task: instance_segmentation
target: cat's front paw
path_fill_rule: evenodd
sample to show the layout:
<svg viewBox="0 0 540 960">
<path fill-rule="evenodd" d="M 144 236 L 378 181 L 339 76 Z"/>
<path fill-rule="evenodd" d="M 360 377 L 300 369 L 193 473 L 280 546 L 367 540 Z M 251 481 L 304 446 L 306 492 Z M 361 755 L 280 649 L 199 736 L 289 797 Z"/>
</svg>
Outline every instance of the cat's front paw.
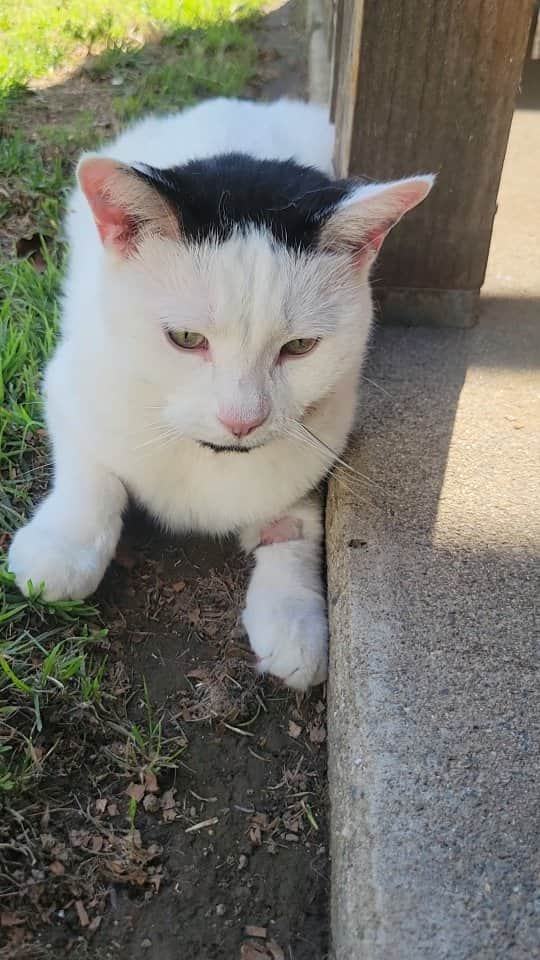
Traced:
<svg viewBox="0 0 540 960">
<path fill-rule="evenodd" d="M 314 594 L 307 597 L 298 597 L 294 595 L 282 595 L 250 590 L 243 616 L 244 625 L 248 633 L 252 648 L 258 659 L 259 670 L 276 675 L 292 688 L 303 691 L 324 681 L 327 675 L 328 629 L 325 605 L 322 598 Z"/>
<path fill-rule="evenodd" d="M 8 557 L 8 569 L 15 574 L 16 582 L 23 594 L 29 595 L 29 580 L 35 590 L 44 584 L 43 597 L 48 600 L 82 599 L 95 591 L 101 580 L 110 560 L 110 553 L 99 538 L 91 544 L 77 542 L 44 526 L 38 520 L 34 520 L 17 532 L 12 542 Z"/>
</svg>

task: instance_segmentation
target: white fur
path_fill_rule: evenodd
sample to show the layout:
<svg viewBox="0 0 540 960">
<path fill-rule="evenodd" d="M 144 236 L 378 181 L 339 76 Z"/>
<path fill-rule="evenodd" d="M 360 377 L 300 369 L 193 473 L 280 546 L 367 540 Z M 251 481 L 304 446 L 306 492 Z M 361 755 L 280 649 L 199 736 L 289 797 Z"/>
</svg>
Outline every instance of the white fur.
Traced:
<svg viewBox="0 0 540 960">
<path fill-rule="evenodd" d="M 298 256 L 277 247 L 264 231 L 234 236 L 219 248 L 209 245 L 196 252 L 168 239 L 147 237 L 134 258 L 124 259 L 102 248 L 87 202 L 78 188 L 72 195 L 68 225 L 72 262 L 66 279 L 61 341 L 45 375 L 46 414 L 55 458 L 55 485 L 28 525 L 15 536 L 8 560 L 21 589 L 44 582 L 46 597 L 83 597 L 95 590 L 115 551 L 128 491 L 170 529 L 240 534 L 246 549 L 256 548 L 257 565 L 248 591 L 244 621 L 261 666 L 300 689 L 325 677 L 327 630 L 320 566 L 322 527 L 319 504 L 305 498 L 326 472 L 333 457 L 292 435 L 291 418 L 298 418 L 337 454 L 343 450 L 353 419 L 357 380 L 371 324 L 371 300 L 367 279 L 368 265 L 353 270 L 345 253 Z M 120 136 L 104 153 L 119 160 L 165 166 L 233 149 L 263 157 L 290 158 L 331 171 L 333 131 L 322 108 L 284 101 L 268 105 L 216 100 L 170 117 L 148 119 Z M 270 417 L 245 443 L 265 443 L 247 454 L 217 454 L 199 445 L 196 440 L 223 444 L 232 440 L 217 415 L 224 410 L 246 416 L 263 402 L 270 405 Z M 303 540 L 257 547 L 262 527 L 286 514 L 302 521 Z M 164 327 L 205 333 L 212 345 L 212 360 L 174 349 L 164 335 Z M 291 338 L 321 336 L 321 342 L 310 355 L 276 365 L 281 345 Z"/>
</svg>

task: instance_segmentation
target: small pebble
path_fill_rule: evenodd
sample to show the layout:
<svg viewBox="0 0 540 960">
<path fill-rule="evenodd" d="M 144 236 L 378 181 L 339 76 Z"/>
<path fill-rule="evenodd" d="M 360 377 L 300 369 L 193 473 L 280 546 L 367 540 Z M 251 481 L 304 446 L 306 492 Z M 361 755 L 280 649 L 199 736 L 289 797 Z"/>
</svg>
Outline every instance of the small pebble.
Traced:
<svg viewBox="0 0 540 960">
<path fill-rule="evenodd" d="M 146 938 L 141 941 L 141 948 L 143 949 L 147 949 L 151 948 L 152 944 L 152 943 L 151 939 L 147 938 Z"/>
<path fill-rule="evenodd" d="M 225 914 L 226 910 L 225 904 L 221 903 L 216 906 L 216 913 L 218 916 L 222 916 Z"/>
<path fill-rule="evenodd" d="M 241 854 L 239 858 L 238 867 L 238 871 L 242 871 L 243 870 L 247 867 L 248 863 L 248 858 L 245 854 Z"/>
</svg>

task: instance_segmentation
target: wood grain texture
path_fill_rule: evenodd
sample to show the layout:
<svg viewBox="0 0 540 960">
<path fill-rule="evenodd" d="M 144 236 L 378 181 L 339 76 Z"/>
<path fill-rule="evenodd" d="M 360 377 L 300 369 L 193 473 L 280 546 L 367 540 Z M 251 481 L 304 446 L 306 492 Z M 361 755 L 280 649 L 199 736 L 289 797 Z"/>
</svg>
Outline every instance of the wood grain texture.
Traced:
<svg viewBox="0 0 540 960">
<path fill-rule="evenodd" d="M 337 127 L 336 172 L 382 180 L 435 171 L 439 179 L 430 197 L 388 237 L 377 270 L 387 287 L 444 290 L 479 290 L 484 278 L 501 171 L 526 48 L 532 11 L 532 0 L 375 0 L 341 0 L 339 49 L 335 55 L 334 106 Z"/>
<path fill-rule="evenodd" d="M 339 59 L 341 55 L 342 35 L 343 17 L 345 3 L 341 0 L 332 0 L 331 7 L 329 11 L 330 22 L 329 29 L 331 46 L 330 53 L 331 74 L 330 83 L 330 116 L 332 121 L 335 121 L 336 105 L 340 80 Z"/>
</svg>

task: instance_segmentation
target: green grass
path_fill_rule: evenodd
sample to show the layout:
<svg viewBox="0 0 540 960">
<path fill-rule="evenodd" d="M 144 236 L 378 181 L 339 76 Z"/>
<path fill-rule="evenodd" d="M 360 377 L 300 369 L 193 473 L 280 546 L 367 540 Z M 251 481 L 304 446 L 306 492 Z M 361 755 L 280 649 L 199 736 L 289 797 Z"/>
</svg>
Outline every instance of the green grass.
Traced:
<svg viewBox="0 0 540 960">
<path fill-rule="evenodd" d="M 43 250 L 45 268 L 43 273 L 38 273 L 30 260 L 6 260 L 0 263 L 0 288 L 5 292 L 0 304 L 0 530 L 9 531 L 16 529 L 30 510 L 33 490 L 47 478 L 47 472 L 40 395 L 40 372 L 55 343 L 58 317 L 57 297 L 61 270 L 45 246 Z"/>
<path fill-rule="evenodd" d="M 144 717 L 137 725 L 126 719 L 126 701 L 111 696 L 107 631 L 91 603 L 45 603 L 37 592 L 27 600 L 17 592 L 1 550 L 44 492 L 51 472 L 40 395 L 40 373 L 54 346 L 58 327 L 58 300 L 64 257 L 61 221 L 77 153 L 97 147 L 103 137 L 149 111 L 175 110 L 206 96 L 240 94 L 253 71 L 257 53 L 249 19 L 261 6 L 261 0 L 247 0 L 241 4 L 228 0 L 74 0 L 5 0 L 0 10 L 0 215 L 14 244 L 0 260 L 0 632 L 0 796 L 8 797 L 14 826 L 21 821 L 13 797 L 37 810 L 46 808 L 49 778 L 82 767 L 89 737 L 114 762 L 112 731 L 124 730 L 120 767 L 130 771 L 146 768 L 156 772 L 176 764 L 184 746 L 178 739 L 166 739 L 145 693 Z M 78 73 L 83 85 L 80 103 L 61 99 L 71 81 L 69 71 Z M 15 239 L 34 236 L 27 254 L 16 256 Z M 47 79 L 39 100 L 29 91 L 37 78 Z M 68 760 L 57 745 L 69 734 Z"/>
<path fill-rule="evenodd" d="M 70 852 L 74 867 L 43 885 L 44 902 L 20 896 L 19 890 L 34 888 L 39 871 L 46 876 L 50 859 L 42 843 L 44 834 L 62 850 L 70 848 L 70 829 L 86 826 L 85 812 L 105 788 L 119 810 L 120 825 L 111 819 L 108 837 L 126 865 L 125 882 L 140 883 L 139 858 L 155 856 L 130 842 L 141 813 L 134 798 L 126 798 L 126 782 L 173 775 L 187 746 L 183 734 L 152 704 L 144 680 L 132 686 L 120 658 L 116 627 L 90 602 L 45 603 L 37 588 L 29 598 L 22 597 L 7 570 L 5 554 L 10 538 L 47 490 L 51 468 L 40 393 L 41 373 L 57 339 L 60 288 L 65 254 L 61 222 L 77 156 L 146 112 L 178 109 L 207 96 L 241 94 L 254 69 L 257 53 L 249 20 L 262 0 L 249 0 L 241 5 L 227 0 L 50 0 L 6 0 L 0 9 L 0 213 L 6 245 L 0 248 L 0 846 L 3 856 L 0 884 L 1 907 L 22 914 L 29 929 L 39 924 L 40 910 L 79 899 L 82 889 L 95 891 L 96 857 Z M 35 78 L 43 78 L 39 95 L 32 94 Z M 127 816 L 131 832 L 124 837 L 122 824 Z"/>
<path fill-rule="evenodd" d="M 3 741 L 0 747 L 0 792 L 21 790 L 40 777 L 43 760 L 34 743 L 41 737 L 48 714 L 56 709 L 58 721 L 60 712 L 65 715 L 74 705 L 99 703 L 105 668 L 101 646 L 108 632 L 95 624 L 99 614 L 93 605 L 77 601 L 44 602 L 36 590 L 30 598 L 21 597 L 14 584 L 12 575 L 0 569 L 0 628 L 2 639 L 0 646 L 0 714 L 3 730 Z M 55 746 L 49 742 L 49 750 Z M 90 618 L 94 625 L 89 627 Z"/>
<path fill-rule="evenodd" d="M 61 3 L 48 0 L 27 0 L 26 4 L 15 0 L 4 0 L 0 14 L 0 35 L 4 36 L 0 56 L 0 87 L 5 90 L 13 89 L 33 78 L 38 78 L 75 61 L 82 51 L 90 53 L 105 50 L 126 52 L 135 48 L 149 38 L 156 38 L 187 28 L 206 28 L 225 23 L 233 17 L 256 11 L 260 4 L 255 0 L 245 0 L 241 3 L 230 0 L 124 0 L 120 3 L 113 0 L 65 0 Z"/>
</svg>

